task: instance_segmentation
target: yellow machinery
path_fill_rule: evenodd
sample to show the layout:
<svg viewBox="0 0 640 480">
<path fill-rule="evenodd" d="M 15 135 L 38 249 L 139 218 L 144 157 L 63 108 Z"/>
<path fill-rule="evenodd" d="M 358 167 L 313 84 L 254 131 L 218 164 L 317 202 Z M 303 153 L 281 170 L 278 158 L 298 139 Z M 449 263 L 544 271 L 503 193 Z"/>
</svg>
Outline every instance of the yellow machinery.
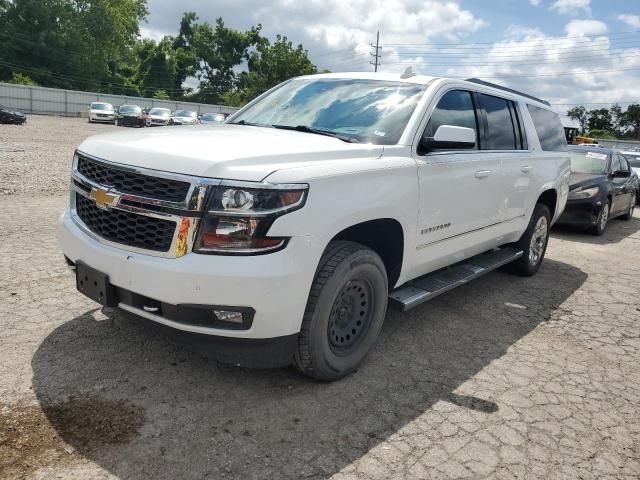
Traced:
<svg viewBox="0 0 640 480">
<path fill-rule="evenodd" d="M 566 140 L 568 145 L 591 144 L 598 144 L 597 140 L 594 138 L 583 136 L 578 135 L 579 131 L 577 127 L 564 127 L 565 134 Z"/>
</svg>

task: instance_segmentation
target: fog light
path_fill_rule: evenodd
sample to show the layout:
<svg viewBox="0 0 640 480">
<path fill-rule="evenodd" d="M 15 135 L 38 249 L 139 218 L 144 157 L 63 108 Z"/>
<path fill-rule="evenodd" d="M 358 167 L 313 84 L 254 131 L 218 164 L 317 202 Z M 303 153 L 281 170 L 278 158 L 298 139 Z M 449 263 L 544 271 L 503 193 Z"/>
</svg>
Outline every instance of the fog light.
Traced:
<svg viewBox="0 0 640 480">
<path fill-rule="evenodd" d="M 241 312 L 222 310 L 213 310 L 214 314 L 219 321 L 241 324 L 243 323 L 243 315 Z"/>
</svg>

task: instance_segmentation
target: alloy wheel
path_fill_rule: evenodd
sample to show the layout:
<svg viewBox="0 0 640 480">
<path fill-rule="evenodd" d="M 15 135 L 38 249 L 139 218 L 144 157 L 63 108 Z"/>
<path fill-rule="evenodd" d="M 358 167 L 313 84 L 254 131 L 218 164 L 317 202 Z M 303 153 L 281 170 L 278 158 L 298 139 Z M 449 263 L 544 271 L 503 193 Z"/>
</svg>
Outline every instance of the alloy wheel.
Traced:
<svg viewBox="0 0 640 480">
<path fill-rule="evenodd" d="M 532 234 L 529 252 L 529 261 L 534 267 L 540 260 L 542 258 L 548 237 L 548 223 L 546 217 L 541 216 L 536 223 Z"/>
<path fill-rule="evenodd" d="M 604 230 L 607 224 L 609 215 L 609 207 L 608 203 L 605 203 L 602 208 L 601 214 L 600 217 L 600 230 Z"/>
</svg>

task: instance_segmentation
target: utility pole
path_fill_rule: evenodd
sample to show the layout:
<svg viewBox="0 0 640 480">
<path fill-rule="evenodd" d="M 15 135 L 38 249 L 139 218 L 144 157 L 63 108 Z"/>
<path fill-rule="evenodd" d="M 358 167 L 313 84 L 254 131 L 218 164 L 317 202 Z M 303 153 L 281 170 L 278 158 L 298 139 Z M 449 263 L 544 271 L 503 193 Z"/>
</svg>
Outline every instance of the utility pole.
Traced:
<svg viewBox="0 0 640 480">
<path fill-rule="evenodd" d="M 372 51 L 370 54 L 374 59 L 373 61 L 370 61 L 370 64 L 374 65 L 374 71 L 377 72 L 379 64 L 379 59 L 381 58 L 381 54 L 380 51 L 382 47 L 379 45 L 379 41 L 380 35 L 379 36 L 379 31 L 378 29 L 376 38 L 376 42 L 375 44 L 371 44 L 371 47 L 375 49 L 373 53 Z"/>
</svg>

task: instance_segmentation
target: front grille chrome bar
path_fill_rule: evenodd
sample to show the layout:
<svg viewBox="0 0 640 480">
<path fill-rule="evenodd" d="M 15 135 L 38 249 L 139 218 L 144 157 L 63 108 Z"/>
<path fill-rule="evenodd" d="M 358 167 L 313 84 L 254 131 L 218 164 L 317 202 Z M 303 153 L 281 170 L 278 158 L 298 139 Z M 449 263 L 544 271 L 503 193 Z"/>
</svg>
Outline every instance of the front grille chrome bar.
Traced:
<svg viewBox="0 0 640 480">
<path fill-rule="evenodd" d="M 203 213 L 208 192 L 221 183 L 220 179 L 197 177 L 122 165 L 77 152 L 74 158 L 71 179 L 71 215 L 74 222 L 96 241 L 127 251 L 165 258 L 178 258 L 192 251 L 199 223 Z M 142 249 L 107 240 L 91 230 L 79 217 L 76 206 L 76 193 L 95 202 L 99 208 L 120 210 L 158 219 L 172 220 L 177 224 L 169 250 L 165 252 Z M 92 161 L 121 171 L 189 183 L 190 187 L 183 202 L 160 200 L 118 191 L 110 186 L 97 183 L 88 178 L 78 171 L 78 155 L 84 156 Z"/>
</svg>

